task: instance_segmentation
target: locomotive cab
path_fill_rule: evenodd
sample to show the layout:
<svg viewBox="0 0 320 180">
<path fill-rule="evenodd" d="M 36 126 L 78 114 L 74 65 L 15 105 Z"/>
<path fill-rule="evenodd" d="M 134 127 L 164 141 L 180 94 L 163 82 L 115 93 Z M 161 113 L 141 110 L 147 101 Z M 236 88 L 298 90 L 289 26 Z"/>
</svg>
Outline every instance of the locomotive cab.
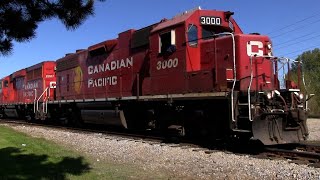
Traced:
<svg viewBox="0 0 320 180">
<path fill-rule="evenodd" d="M 2 93 L 3 95 L 3 103 L 6 104 L 10 104 L 13 100 L 14 96 L 12 95 L 14 95 L 12 91 L 13 91 L 13 87 L 11 82 L 10 81 L 10 76 L 8 76 L 4 78 L 3 81 Z"/>
<path fill-rule="evenodd" d="M 4 104 L 3 109 L 3 116 L 6 117 L 17 117 L 17 113 L 16 113 L 14 104 L 15 98 L 15 90 L 14 88 L 12 74 L 11 75 L 4 78 L 2 82 L 2 103 Z"/>
<path fill-rule="evenodd" d="M 24 93 L 23 95 L 24 89 L 25 80 L 26 70 L 24 69 L 17 71 L 10 75 L 10 81 L 12 85 L 12 87 L 11 91 L 13 94 L 12 100 L 10 104 L 11 105 L 6 106 L 5 110 L 4 111 L 7 117 L 16 118 L 20 117 L 24 117 L 25 108 L 24 101 Z"/>
</svg>

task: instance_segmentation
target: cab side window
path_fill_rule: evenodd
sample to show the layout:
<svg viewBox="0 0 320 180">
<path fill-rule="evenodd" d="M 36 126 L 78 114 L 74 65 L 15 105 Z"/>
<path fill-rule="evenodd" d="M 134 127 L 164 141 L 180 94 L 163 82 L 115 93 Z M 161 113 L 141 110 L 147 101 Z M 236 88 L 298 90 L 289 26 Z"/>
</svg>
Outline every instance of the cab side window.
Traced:
<svg viewBox="0 0 320 180">
<path fill-rule="evenodd" d="M 202 39 L 206 39 L 204 40 L 209 39 L 210 39 L 214 38 L 215 32 L 212 30 L 206 27 L 203 27 L 202 30 Z"/>
<path fill-rule="evenodd" d="M 14 85 L 14 88 L 18 90 L 23 89 L 24 79 L 24 77 L 19 77 L 17 78 L 16 78 L 13 85 Z"/>
<path fill-rule="evenodd" d="M 106 54 L 107 52 L 106 48 L 104 47 L 106 46 L 101 46 L 103 47 L 100 47 L 96 49 L 89 51 L 89 55 L 92 57 L 100 56 Z"/>
<path fill-rule="evenodd" d="M 188 27 L 188 40 L 189 46 L 193 47 L 197 47 L 198 41 L 198 30 L 197 26 L 196 26 L 192 24 L 191 23 Z"/>
<path fill-rule="evenodd" d="M 5 80 L 4 83 L 4 87 L 9 87 L 9 84 L 7 80 Z"/>
<path fill-rule="evenodd" d="M 171 30 L 171 31 L 160 34 L 159 39 L 159 52 L 160 54 L 174 52 L 176 47 L 175 44 L 176 46 L 175 37 L 175 30 Z"/>
<path fill-rule="evenodd" d="M 0 81 L 0 89 L 2 89 L 2 81 Z"/>
</svg>

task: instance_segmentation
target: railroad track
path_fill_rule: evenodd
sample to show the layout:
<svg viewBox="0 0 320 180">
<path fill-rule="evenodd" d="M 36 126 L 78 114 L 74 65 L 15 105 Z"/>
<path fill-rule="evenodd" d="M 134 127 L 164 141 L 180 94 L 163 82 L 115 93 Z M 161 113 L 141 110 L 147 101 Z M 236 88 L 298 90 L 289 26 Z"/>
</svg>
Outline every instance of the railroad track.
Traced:
<svg viewBox="0 0 320 180">
<path fill-rule="evenodd" d="M 262 152 L 253 156 L 260 158 L 264 158 L 273 160 L 278 159 L 287 160 L 292 163 L 299 164 L 305 164 L 312 167 L 319 168 L 320 168 L 320 145 L 318 144 L 311 144 L 301 143 L 303 144 L 298 144 L 286 146 L 276 146 L 264 147 Z"/>
<path fill-rule="evenodd" d="M 79 127 L 65 126 L 57 124 L 52 124 L 37 122 L 26 122 L 22 120 L 2 120 L 4 119 L 0 120 L 0 124 L 24 125 L 28 126 L 41 127 L 57 129 L 62 130 L 79 133 L 94 133 L 104 135 L 116 136 L 120 139 L 121 137 L 125 138 L 126 137 L 130 138 L 133 140 L 153 140 L 164 141 L 164 138 L 160 137 L 160 136 L 144 134 L 140 134 L 137 132 L 125 132 L 122 130 L 110 127 L 109 128 L 110 130 L 106 129 L 106 127 L 102 126 L 89 125 L 82 128 Z"/>
<path fill-rule="evenodd" d="M 158 144 L 162 146 L 178 147 L 186 149 L 191 147 L 193 151 L 198 151 L 202 150 L 206 153 L 214 152 L 210 149 L 206 148 L 186 140 L 180 141 L 174 138 L 172 139 L 162 136 L 156 133 L 143 132 L 133 131 L 135 132 L 126 131 L 110 127 L 99 126 L 91 125 L 86 126 L 83 128 L 65 126 L 54 124 L 46 124 L 40 123 L 26 122 L 22 120 L 7 120 L 1 119 L 0 124 L 22 125 L 29 126 L 48 128 L 84 134 L 85 133 L 96 134 L 106 139 L 121 141 L 125 140 L 128 141 L 132 141 L 151 144 L 153 145 Z"/>
<path fill-rule="evenodd" d="M 222 151 L 228 153 L 234 153 L 240 155 L 250 155 L 251 157 L 275 160 L 280 159 L 288 160 L 293 163 L 300 164 L 305 164 L 316 168 L 320 168 L 320 142 L 297 144 L 291 145 L 269 146 L 265 146 L 261 147 L 261 144 L 251 144 L 247 146 L 239 145 L 240 146 L 220 145 L 207 147 L 207 146 L 200 145 L 195 142 L 184 140 L 183 139 L 180 143 L 168 141 L 168 139 L 158 135 L 138 132 L 119 131 L 113 130 L 107 130 L 100 127 L 96 128 L 95 126 L 91 127 L 83 128 L 69 127 L 58 125 L 47 124 L 31 123 L 22 121 L 14 120 L 0 120 L 0 124 L 22 125 L 40 127 L 51 128 L 73 132 L 80 133 L 94 133 L 106 139 L 114 140 L 119 141 L 132 141 L 151 144 L 152 145 L 157 145 L 181 148 L 184 149 L 191 149 L 192 151 L 201 152 L 208 154 L 218 151 Z"/>
</svg>

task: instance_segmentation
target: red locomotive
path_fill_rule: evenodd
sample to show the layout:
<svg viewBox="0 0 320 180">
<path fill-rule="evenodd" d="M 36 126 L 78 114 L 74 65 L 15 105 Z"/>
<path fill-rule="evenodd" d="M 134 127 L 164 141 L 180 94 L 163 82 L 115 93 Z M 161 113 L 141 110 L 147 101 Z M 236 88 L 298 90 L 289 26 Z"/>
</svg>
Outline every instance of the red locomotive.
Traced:
<svg viewBox="0 0 320 180">
<path fill-rule="evenodd" d="M 44 119 L 46 115 L 42 113 L 47 111 L 47 102 L 50 100 L 54 100 L 54 89 L 56 81 L 55 71 L 56 63 L 53 61 L 46 61 L 35 65 L 18 71 L 0 80 L 0 100 L 1 106 L 0 113 L 1 117 L 25 117 L 30 120 L 31 118 Z M 41 112 L 40 109 L 39 104 L 41 104 Z"/>
<path fill-rule="evenodd" d="M 118 125 L 126 128 L 159 130 L 194 137 L 210 137 L 215 138 L 240 137 L 259 139 L 265 144 L 291 143 L 303 140 L 308 137 L 306 101 L 297 86 L 287 78 L 284 83 L 286 87 L 281 87 L 277 76 L 282 62 L 289 63 L 273 56 L 271 40 L 266 36 L 255 34 L 243 34 L 240 28 L 232 17 L 233 13 L 229 12 L 196 9 L 179 15 L 171 19 L 164 19 L 159 22 L 138 30 L 131 29 L 119 34 L 118 38 L 101 42 L 82 50 L 71 53 L 56 61 L 56 70 L 54 62 L 44 62 L 20 71 L 2 79 L 0 91 L 2 108 L 1 112 L 2 116 L 24 116 L 28 118 L 58 120 L 75 124 L 88 123 Z"/>
</svg>

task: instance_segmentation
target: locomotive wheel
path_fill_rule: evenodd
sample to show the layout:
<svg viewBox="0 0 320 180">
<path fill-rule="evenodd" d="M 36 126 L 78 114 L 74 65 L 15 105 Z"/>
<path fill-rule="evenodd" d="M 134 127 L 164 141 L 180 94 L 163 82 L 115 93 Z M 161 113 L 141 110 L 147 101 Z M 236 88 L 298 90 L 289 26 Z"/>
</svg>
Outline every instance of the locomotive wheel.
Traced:
<svg viewBox="0 0 320 180">
<path fill-rule="evenodd" d="M 81 117 L 80 112 L 76 111 L 73 111 L 71 115 L 71 120 L 72 118 L 71 122 L 72 120 L 72 125 L 74 125 L 76 127 L 81 127 L 83 126 L 83 122 Z"/>
<path fill-rule="evenodd" d="M 31 111 L 29 110 L 31 109 L 27 109 L 25 113 L 26 113 L 25 118 L 26 122 L 33 122 L 35 120 L 34 115 L 35 114 Z"/>
</svg>

